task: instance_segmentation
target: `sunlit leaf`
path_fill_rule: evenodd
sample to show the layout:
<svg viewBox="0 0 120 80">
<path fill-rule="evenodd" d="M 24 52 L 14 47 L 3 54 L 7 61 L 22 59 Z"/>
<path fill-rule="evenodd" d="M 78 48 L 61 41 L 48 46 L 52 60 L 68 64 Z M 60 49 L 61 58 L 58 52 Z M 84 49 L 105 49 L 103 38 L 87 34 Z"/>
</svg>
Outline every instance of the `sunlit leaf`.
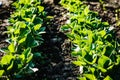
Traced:
<svg viewBox="0 0 120 80">
<path fill-rule="evenodd" d="M 11 60 L 15 58 L 11 55 L 6 55 L 2 57 L 1 62 L 2 65 L 6 65 L 10 64 Z"/>
<path fill-rule="evenodd" d="M 32 53 L 28 55 L 27 59 L 27 63 L 31 61 L 33 57 L 33 54 Z"/>
<path fill-rule="evenodd" d="M 15 31 L 14 29 L 14 34 L 19 34 L 20 33 L 20 29 L 16 29 Z"/>
<path fill-rule="evenodd" d="M 78 66 L 86 65 L 86 63 L 82 61 L 73 61 L 73 65 L 74 64 Z"/>
<path fill-rule="evenodd" d="M 95 74 L 83 74 L 87 79 L 92 80 L 97 80 L 95 76 L 93 75 Z"/>
<path fill-rule="evenodd" d="M 38 24 L 34 26 L 34 29 L 35 31 L 40 29 L 41 25 L 42 24 Z"/>
<path fill-rule="evenodd" d="M 40 13 L 41 12 L 44 10 L 44 7 L 41 6 L 37 6 Z"/>
<path fill-rule="evenodd" d="M 11 43 L 8 47 L 8 48 L 11 53 L 15 52 L 15 47 L 14 43 Z"/>
<path fill-rule="evenodd" d="M 113 80 L 110 76 L 106 76 L 103 80 Z"/>
<path fill-rule="evenodd" d="M 89 11 L 89 7 L 86 7 L 84 10 L 84 14 L 87 15 L 88 15 Z"/>
<path fill-rule="evenodd" d="M 23 43 L 24 41 L 25 43 L 26 37 L 24 37 L 18 41 L 19 44 Z"/>
<path fill-rule="evenodd" d="M 5 71 L 4 70 L 0 70 L 0 78 L 2 76 Z"/>
<path fill-rule="evenodd" d="M 31 48 L 27 48 L 22 54 L 26 55 L 25 56 L 25 58 L 29 58 L 28 57 L 31 53 Z"/>
<path fill-rule="evenodd" d="M 80 77 L 77 79 L 82 80 L 87 80 L 86 77 Z"/>
<path fill-rule="evenodd" d="M 8 70 L 12 69 L 14 64 L 14 61 L 12 61 L 10 65 L 7 69 Z"/>
</svg>

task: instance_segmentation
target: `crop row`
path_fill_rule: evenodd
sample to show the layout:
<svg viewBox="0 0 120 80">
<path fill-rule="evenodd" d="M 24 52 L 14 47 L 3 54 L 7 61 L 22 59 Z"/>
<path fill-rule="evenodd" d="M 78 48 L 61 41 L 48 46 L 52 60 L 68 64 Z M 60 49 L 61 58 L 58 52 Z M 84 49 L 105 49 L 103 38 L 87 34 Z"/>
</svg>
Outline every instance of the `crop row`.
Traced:
<svg viewBox="0 0 120 80">
<path fill-rule="evenodd" d="M 46 17 L 46 13 L 44 12 L 44 8 L 41 4 L 40 0 L 18 0 L 11 5 L 14 6 L 15 10 L 11 15 L 9 21 L 11 25 L 7 27 L 7 31 L 4 32 L 7 33 L 9 38 L 6 40 L 9 44 L 10 45 L 6 48 L 1 49 L 1 51 L 5 53 L 5 54 L 2 58 L 0 62 L 0 77 L 6 78 L 11 80 L 24 77 L 24 76 L 28 74 L 28 75 L 37 71 L 39 69 L 34 67 L 36 63 L 32 62 L 32 59 L 35 55 L 35 57 L 39 57 L 40 56 L 40 52 L 36 52 L 35 49 L 38 45 L 39 47 L 42 42 L 43 44 L 43 39 L 41 35 L 42 34 L 44 33 L 45 27 L 42 27 L 43 22 Z"/>
<path fill-rule="evenodd" d="M 69 11 L 68 17 L 69 15 L 70 19 L 67 22 L 67 24 L 62 26 L 61 29 L 61 31 L 66 32 L 67 37 L 68 36 L 72 43 L 72 49 L 71 54 L 76 57 L 77 57 L 77 60 L 72 63 L 79 67 L 79 71 L 80 73 L 78 77 L 79 80 L 112 80 L 112 76 L 108 74 L 114 69 L 115 66 L 120 65 L 120 60 L 119 47 L 118 49 L 119 44 L 114 36 L 114 35 L 113 31 L 108 23 L 109 22 L 102 22 L 97 12 L 94 12 L 89 10 L 89 6 L 83 4 L 82 1 L 78 0 L 61 0 L 61 5 Z"/>
</svg>

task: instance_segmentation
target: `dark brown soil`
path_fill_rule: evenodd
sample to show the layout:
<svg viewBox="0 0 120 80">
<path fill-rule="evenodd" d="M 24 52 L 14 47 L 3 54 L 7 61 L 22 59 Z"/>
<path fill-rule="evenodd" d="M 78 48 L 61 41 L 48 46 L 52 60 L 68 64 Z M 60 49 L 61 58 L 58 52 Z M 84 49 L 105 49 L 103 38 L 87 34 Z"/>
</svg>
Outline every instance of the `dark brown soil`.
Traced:
<svg viewBox="0 0 120 80">
<path fill-rule="evenodd" d="M 6 33 L 5 35 L 4 32 L 5 30 L 6 32 L 6 27 L 9 25 L 8 20 L 8 19 L 10 15 L 10 13 L 12 9 L 11 10 L 10 5 L 12 1 L 10 0 L 0 0 L 1 3 L 2 1 L 2 4 L 0 6 L 0 49 L 8 46 L 8 45 L 5 41 L 7 37 Z M 0 59 L 1 57 L 2 56 L 4 55 L 2 54 L 4 53 L 0 52 Z"/>
<path fill-rule="evenodd" d="M 67 16 L 63 16 L 67 13 L 67 10 L 66 10 L 62 7 L 58 5 L 50 4 L 44 4 L 45 8 L 45 10 L 49 16 L 53 16 L 53 20 L 52 18 L 47 25 L 46 24 L 43 26 L 46 26 L 46 33 L 43 36 L 44 40 L 44 44 L 40 47 L 40 51 L 42 51 L 46 56 L 46 57 L 45 61 L 49 62 L 43 65 L 45 66 L 40 67 L 40 71 L 38 76 L 40 76 L 43 78 L 41 79 L 54 80 L 76 80 L 77 78 L 78 69 L 72 64 L 72 60 L 75 58 L 71 57 L 70 53 L 71 47 L 70 48 L 71 44 L 70 42 L 67 38 L 65 34 L 59 31 L 61 25 L 65 24 L 65 23 L 68 18 Z"/>
</svg>

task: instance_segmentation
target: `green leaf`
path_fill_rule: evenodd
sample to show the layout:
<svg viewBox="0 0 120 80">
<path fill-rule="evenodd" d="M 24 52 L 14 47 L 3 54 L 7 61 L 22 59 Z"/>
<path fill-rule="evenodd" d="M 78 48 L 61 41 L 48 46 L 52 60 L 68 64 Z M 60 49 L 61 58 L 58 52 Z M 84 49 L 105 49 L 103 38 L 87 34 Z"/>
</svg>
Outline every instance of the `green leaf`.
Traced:
<svg viewBox="0 0 120 80">
<path fill-rule="evenodd" d="M 34 30 L 37 31 L 35 30 L 39 30 L 42 25 L 40 24 L 38 24 L 34 26 Z"/>
<path fill-rule="evenodd" d="M 117 60 L 116 58 L 117 62 L 116 61 L 115 65 L 119 65 L 120 63 L 120 55 L 117 55 Z"/>
<path fill-rule="evenodd" d="M 92 73 L 93 75 L 95 71 L 95 68 L 92 67 L 90 68 L 89 68 Z"/>
<path fill-rule="evenodd" d="M 106 33 L 106 31 L 104 30 L 100 31 L 96 34 L 101 35 L 101 37 L 104 37 Z"/>
<path fill-rule="evenodd" d="M 98 60 L 98 65 L 103 68 L 107 67 L 106 68 L 110 65 L 111 62 L 109 57 L 102 55 Z"/>
<path fill-rule="evenodd" d="M 103 25 L 108 26 L 110 24 L 107 22 L 102 22 Z"/>
<path fill-rule="evenodd" d="M 19 26 L 21 27 L 19 28 L 26 28 L 26 26 L 25 22 L 20 22 Z"/>
<path fill-rule="evenodd" d="M 20 33 L 20 29 L 16 29 L 15 31 L 14 29 L 14 34 L 19 34 Z"/>
<path fill-rule="evenodd" d="M 74 64 L 77 66 L 81 66 L 86 65 L 86 63 L 82 61 L 73 61 L 73 65 Z"/>
<path fill-rule="evenodd" d="M 10 65 L 7 69 L 8 70 L 12 69 L 13 67 L 14 61 L 12 61 Z"/>
<path fill-rule="evenodd" d="M 30 22 L 31 22 L 31 18 L 23 18 L 25 21 Z"/>
<path fill-rule="evenodd" d="M 11 60 L 14 59 L 14 56 L 10 55 L 6 55 L 2 57 L 1 62 L 2 65 L 6 65 L 10 64 Z"/>
<path fill-rule="evenodd" d="M 29 54 L 27 59 L 27 63 L 31 61 L 33 57 L 33 56 L 32 52 L 31 54 Z"/>
<path fill-rule="evenodd" d="M 25 56 L 25 58 L 29 58 L 28 57 L 31 53 L 31 48 L 27 48 L 22 54 L 26 55 Z"/>
<path fill-rule="evenodd" d="M 15 51 L 15 48 L 14 43 L 11 43 L 8 47 L 9 51 L 12 53 L 16 52 Z"/>
<path fill-rule="evenodd" d="M 93 37 L 92 31 L 88 31 L 88 42 L 91 46 L 92 41 L 93 41 L 92 37 Z"/>
<path fill-rule="evenodd" d="M 85 54 L 85 58 L 84 56 L 86 62 L 89 64 L 91 64 L 91 65 L 95 63 L 97 59 L 97 57 L 92 58 L 94 57 L 93 56 L 88 54 L 86 56 Z"/>
<path fill-rule="evenodd" d="M 70 31 L 70 26 L 68 25 L 63 25 L 60 30 L 60 31 L 64 31 L 62 32 L 66 31 Z"/>
<path fill-rule="evenodd" d="M 19 56 L 22 62 L 24 62 L 25 58 L 25 56 L 26 55 L 22 54 Z"/>
<path fill-rule="evenodd" d="M 39 46 L 39 42 L 36 40 L 30 35 L 28 35 L 27 38 L 26 42 L 27 40 L 27 47 L 31 47 L 31 48 Z"/>
<path fill-rule="evenodd" d="M 25 28 L 26 26 L 25 22 L 21 21 L 19 21 L 14 24 L 19 28 Z"/>
<path fill-rule="evenodd" d="M 101 70 L 101 71 L 105 73 L 106 71 L 107 73 L 107 69 L 105 69 L 102 67 L 98 66 L 97 68 Z"/>
<path fill-rule="evenodd" d="M 36 15 L 37 14 L 33 15 L 32 19 L 31 20 L 32 23 L 35 19 Z"/>
<path fill-rule="evenodd" d="M 87 15 L 88 15 L 88 14 L 90 11 L 88 5 L 84 10 L 84 14 Z"/>
<path fill-rule="evenodd" d="M 41 12 L 44 10 L 44 7 L 42 6 L 37 6 L 40 13 Z"/>
<path fill-rule="evenodd" d="M 31 52 L 31 48 L 27 48 L 22 54 L 23 54 L 25 55 L 23 56 L 21 56 L 23 59 L 24 61 L 24 57 L 25 56 L 25 57 L 27 64 L 30 60 L 31 62 L 31 60 L 33 56 L 33 54 Z"/>
<path fill-rule="evenodd" d="M 106 76 L 103 80 L 113 80 L 110 76 Z"/>
<path fill-rule="evenodd" d="M 5 71 L 4 70 L 0 70 L 0 77 L 2 77 L 2 76 Z"/>
<path fill-rule="evenodd" d="M 19 44 L 23 43 L 24 41 L 25 43 L 26 37 L 24 37 L 18 41 Z"/>
<path fill-rule="evenodd" d="M 107 71 L 107 67 L 108 68 L 110 67 L 108 66 L 113 67 L 109 65 L 111 65 L 111 61 L 109 57 L 102 55 L 98 60 L 98 70 L 99 68 L 102 72 L 106 72 Z"/>
<path fill-rule="evenodd" d="M 95 76 L 93 75 L 95 74 L 83 74 L 87 79 L 92 80 L 97 80 Z"/>
<path fill-rule="evenodd" d="M 77 79 L 82 80 L 87 80 L 86 77 L 80 77 Z"/>
</svg>

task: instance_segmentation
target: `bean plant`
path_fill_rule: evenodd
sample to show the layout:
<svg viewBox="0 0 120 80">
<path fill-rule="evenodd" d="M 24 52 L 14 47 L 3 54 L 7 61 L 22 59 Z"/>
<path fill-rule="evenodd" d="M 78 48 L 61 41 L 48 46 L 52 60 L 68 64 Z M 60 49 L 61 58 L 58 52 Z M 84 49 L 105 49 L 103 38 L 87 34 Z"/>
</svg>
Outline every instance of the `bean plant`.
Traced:
<svg viewBox="0 0 120 80">
<path fill-rule="evenodd" d="M 0 50 L 5 53 L 5 54 L 0 61 L 0 77 L 6 77 L 8 79 L 12 80 L 18 78 L 25 77 L 23 76 L 28 75 L 32 73 L 33 73 L 39 69 L 35 68 L 34 67 L 34 63 L 32 61 L 33 56 L 38 56 L 41 54 L 33 50 L 42 43 L 43 43 L 43 39 L 41 35 L 42 34 L 43 34 L 45 29 L 46 28 L 42 27 L 43 22 L 46 17 L 46 13 L 43 6 L 41 6 L 41 1 L 39 0 L 17 0 L 17 1 L 12 4 L 12 5 L 15 9 L 15 10 L 11 15 L 9 21 L 11 25 L 9 26 L 7 26 L 7 31 L 4 32 L 7 33 L 9 38 L 6 40 L 9 44 L 10 45 L 6 48 Z"/>
<path fill-rule="evenodd" d="M 61 29 L 61 31 L 66 32 L 66 34 L 71 41 L 72 43 L 72 49 L 71 53 L 72 55 L 77 57 L 77 60 L 72 62 L 77 66 L 79 66 L 79 73 L 80 71 L 78 78 L 80 80 L 112 80 L 112 78 L 108 73 L 116 66 L 120 64 L 120 57 L 118 45 L 119 47 L 119 45 L 114 36 L 113 32 L 110 28 L 108 22 L 102 22 L 100 17 L 99 17 L 97 12 L 94 12 L 89 10 L 89 6 L 85 5 L 79 0 L 61 0 L 60 4 L 64 7 L 69 11 L 69 15 L 67 15 L 71 18 L 67 21 L 67 24 L 62 26 Z"/>
</svg>

